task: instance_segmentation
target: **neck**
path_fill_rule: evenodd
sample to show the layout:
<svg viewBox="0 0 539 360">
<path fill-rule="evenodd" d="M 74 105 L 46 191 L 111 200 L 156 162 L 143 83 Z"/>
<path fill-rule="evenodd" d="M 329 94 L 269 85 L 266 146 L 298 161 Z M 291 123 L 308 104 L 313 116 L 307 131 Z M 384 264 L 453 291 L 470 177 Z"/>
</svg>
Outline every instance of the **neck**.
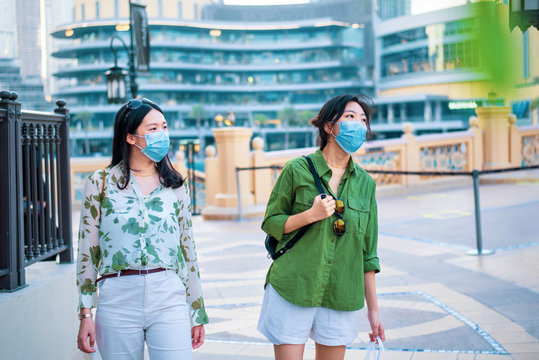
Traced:
<svg viewBox="0 0 539 360">
<path fill-rule="evenodd" d="M 143 154 L 139 149 L 132 145 L 130 157 L 130 168 L 134 173 L 147 174 L 152 173 L 156 171 L 156 163 Z"/>
<path fill-rule="evenodd" d="M 341 148 L 335 141 L 332 141 L 327 143 L 326 147 L 321 151 L 327 163 L 333 165 L 333 167 L 345 168 L 348 166 L 349 162 L 351 156 L 343 150 Z"/>
</svg>

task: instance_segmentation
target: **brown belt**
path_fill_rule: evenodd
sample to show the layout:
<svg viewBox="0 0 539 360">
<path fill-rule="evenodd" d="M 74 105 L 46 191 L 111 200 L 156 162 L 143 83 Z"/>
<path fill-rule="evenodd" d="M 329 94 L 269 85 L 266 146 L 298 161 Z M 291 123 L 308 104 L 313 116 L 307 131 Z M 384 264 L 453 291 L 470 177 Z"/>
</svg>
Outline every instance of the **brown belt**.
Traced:
<svg viewBox="0 0 539 360">
<path fill-rule="evenodd" d="M 98 278 L 97 277 L 96 283 L 104 279 L 114 277 L 120 276 L 137 275 L 145 275 L 153 273 L 160 272 L 167 270 L 168 269 L 162 268 L 157 268 L 153 269 L 139 269 L 141 270 L 134 269 L 130 269 L 122 270 L 118 273 L 112 273 L 106 274 Z"/>
</svg>

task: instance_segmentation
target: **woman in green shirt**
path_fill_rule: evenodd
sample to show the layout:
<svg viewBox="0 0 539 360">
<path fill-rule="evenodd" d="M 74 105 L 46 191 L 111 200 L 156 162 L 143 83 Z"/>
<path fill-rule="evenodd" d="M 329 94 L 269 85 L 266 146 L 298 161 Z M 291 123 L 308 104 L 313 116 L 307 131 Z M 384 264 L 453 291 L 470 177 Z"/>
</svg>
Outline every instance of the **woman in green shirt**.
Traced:
<svg viewBox="0 0 539 360">
<path fill-rule="evenodd" d="M 268 202 L 262 229 L 279 241 L 278 249 L 288 242 L 305 225 L 312 224 L 301 239 L 285 254 L 273 262 L 266 277 L 266 288 L 258 328 L 274 345 L 276 360 L 289 360 L 302 359 L 305 344 L 309 336 L 316 342 L 316 360 L 331 359 L 343 359 L 347 345 L 353 342 L 358 332 L 357 311 L 364 307 L 365 299 L 368 309 L 367 316 L 372 330 L 369 336 L 371 341 L 385 340 L 384 330 L 379 318 L 375 286 L 375 273 L 380 271 L 377 249 L 377 209 L 375 197 L 375 182 L 351 157 L 361 146 L 370 130 L 370 110 L 366 99 L 350 95 L 340 95 L 329 100 L 322 108 L 318 116 L 310 122 L 319 129 L 319 150 L 310 155 L 327 196 L 320 195 L 306 160 L 302 157 L 289 161 L 279 176 Z"/>
</svg>

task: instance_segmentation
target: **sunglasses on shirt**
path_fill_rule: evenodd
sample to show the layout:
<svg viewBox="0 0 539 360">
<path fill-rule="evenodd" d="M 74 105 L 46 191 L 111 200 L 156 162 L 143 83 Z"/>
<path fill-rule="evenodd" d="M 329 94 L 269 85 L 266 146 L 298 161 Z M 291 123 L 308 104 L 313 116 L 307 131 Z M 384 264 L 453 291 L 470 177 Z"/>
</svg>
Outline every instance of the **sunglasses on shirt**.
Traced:
<svg viewBox="0 0 539 360">
<path fill-rule="evenodd" d="M 345 234 L 346 229 L 346 225 L 344 220 L 342 217 L 343 214 L 345 209 L 344 202 L 342 199 L 335 199 L 335 211 L 334 215 L 338 218 L 334 220 L 333 225 L 333 230 L 336 235 L 341 236 Z"/>
</svg>

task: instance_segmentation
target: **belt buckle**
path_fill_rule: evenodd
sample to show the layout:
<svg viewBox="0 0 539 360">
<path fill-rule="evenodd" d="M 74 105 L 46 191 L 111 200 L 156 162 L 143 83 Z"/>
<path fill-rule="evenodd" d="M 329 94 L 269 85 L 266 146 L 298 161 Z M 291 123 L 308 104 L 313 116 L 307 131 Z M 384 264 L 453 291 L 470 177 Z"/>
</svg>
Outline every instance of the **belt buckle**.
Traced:
<svg viewBox="0 0 539 360">
<path fill-rule="evenodd" d="M 141 275 L 146 275 L 150 272 L 147 272 L 150 270 L 146 269 L 139 269 L 138 271 L 140 276 Z"/>
</svg>

